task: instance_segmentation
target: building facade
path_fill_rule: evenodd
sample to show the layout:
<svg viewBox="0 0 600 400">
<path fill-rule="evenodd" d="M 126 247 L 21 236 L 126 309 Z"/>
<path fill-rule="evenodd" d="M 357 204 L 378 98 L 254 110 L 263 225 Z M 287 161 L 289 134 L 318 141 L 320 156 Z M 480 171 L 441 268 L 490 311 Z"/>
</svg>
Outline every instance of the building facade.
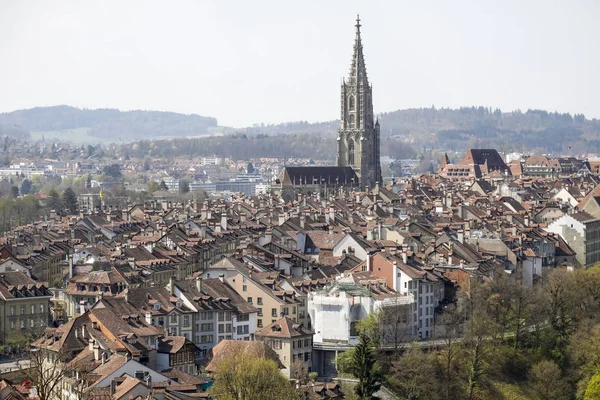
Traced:
<svg viewBox="0 0 600 400">
<path fill-rule="evenodd" d="M 576 253 L 576 259 L 579 264 L 583 266 L 591 266 L 600 261 L 600 220 L 585 212 L 580 212 L 573 214 L 567 214 L 551 222 L 546 229 L 548 232 L 552 232 L 561 236 L 565 241 Z"/>
<path fill-rule="evenodd" d="M 7 271 L 0 274 L 0 343 L 9 343 L 14 340 L 18 341 L 20 337 L 24 337 L 38 333 L 46 327 L 48 322 L 50 299 L 52 295 L 45 283 L 37 282 L 21 272 L 17 271 Z"/>
</svg>

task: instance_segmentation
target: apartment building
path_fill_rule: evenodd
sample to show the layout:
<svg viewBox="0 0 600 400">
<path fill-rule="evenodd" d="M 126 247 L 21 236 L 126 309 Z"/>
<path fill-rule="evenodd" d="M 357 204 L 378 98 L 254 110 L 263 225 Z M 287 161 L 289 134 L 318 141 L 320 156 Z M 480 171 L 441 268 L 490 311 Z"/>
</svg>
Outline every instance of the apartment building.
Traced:
<svg viewBox="0 0 600 400">
<path fill-rule="evenodd" d="M 277 353 L 281 362 L 284 366 L 282 373 L 289 378 L 293 378 L 295 373 L 294 368 L 297 368 L 299 363 L 304 363 L 306 370 L 311 371 L 312 349 L 312 342 L 313 332 L 287 317 L 284 317 L 256 332 L 256 340 L 265 342 L 270 347 Z"/>
<path fill-rule="evenodd" d="M 21 272 L 17 271 L 8 271 L 0 273 L 0 343 L 7 343 L 12 339 L 38 333 L 46 327 L 48 323 L 50 300 L 52 294 L 47 287 L 45 283 L 37 282 Z"/>
</svg>

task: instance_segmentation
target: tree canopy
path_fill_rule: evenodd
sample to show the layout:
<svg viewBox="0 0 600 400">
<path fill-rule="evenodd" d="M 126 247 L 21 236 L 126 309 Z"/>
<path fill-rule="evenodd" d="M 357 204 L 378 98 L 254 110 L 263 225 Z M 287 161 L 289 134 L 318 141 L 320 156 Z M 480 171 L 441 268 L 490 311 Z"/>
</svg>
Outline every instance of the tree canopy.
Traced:
<svg viewBox="0 0 600 400">
<path fill-rule="evenodd" d="M 267 400 L 294 400 L 298 399 L 298 395 L 294 388 L 287 379 L 280 371 L 277 365 L 273 360 L 241 354 L 235 354 L 220 361 L 214 373 L 214 383 L 211 389 L 211 394 L 221 400 L 252 400 L 256 399 Z"/>
</svg>

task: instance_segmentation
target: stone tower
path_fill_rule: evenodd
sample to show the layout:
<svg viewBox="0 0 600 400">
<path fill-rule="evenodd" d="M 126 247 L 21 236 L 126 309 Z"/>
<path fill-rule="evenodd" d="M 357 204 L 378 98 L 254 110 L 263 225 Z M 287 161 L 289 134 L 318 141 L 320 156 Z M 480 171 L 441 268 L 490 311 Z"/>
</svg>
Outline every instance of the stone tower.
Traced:
<svg viewBox="0 0 600 400">
<path fill-rule="evenodd" d="M 341 123 L 337 140 L 338 144 L 337 161 L 337 166 L 349 166 L 353 168 L 360 181 L 360 186 L 373 188 L 377 182 L 381 181 L 380 151 L 380 130 L 379 121 L 374 121 L 372 97 L 372 88 L 368 81 L 364 59 L 360 31 L 360 20 L 357 16 L 356 25 L 356 33 L 353 56 L 348 80 L 344 79 L 341 86 Z"/>
</svg>

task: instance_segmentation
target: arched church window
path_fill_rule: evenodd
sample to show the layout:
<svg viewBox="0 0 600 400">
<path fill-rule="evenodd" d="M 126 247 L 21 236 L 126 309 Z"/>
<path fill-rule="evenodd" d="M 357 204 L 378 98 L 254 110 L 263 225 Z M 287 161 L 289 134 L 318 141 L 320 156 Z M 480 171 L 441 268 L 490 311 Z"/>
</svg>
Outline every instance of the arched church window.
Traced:
<svg viewBox="0 0 600 400">
<path fill-rule="evenodd" d="M 348 164 L 350 165 L 354 165 L 355 161 L 354 159 L 355 157 L 355 144 L 353 139 L 349 139 L 348 144 Z"/>
<path fill-rule="evenodd" d="M 349 96 L 348 101 L 349 106 L 348 107 L 350 111 L 353 111 L 355 108 L 355 101 L 353 96 Z"/>
<path fill-rule="evenodd" d="M 355 126 L 355 116 L 356 115 L 352 114 L 350 115 L 349 116 L 349 128 L 354 128 Z"/>
</svg>

